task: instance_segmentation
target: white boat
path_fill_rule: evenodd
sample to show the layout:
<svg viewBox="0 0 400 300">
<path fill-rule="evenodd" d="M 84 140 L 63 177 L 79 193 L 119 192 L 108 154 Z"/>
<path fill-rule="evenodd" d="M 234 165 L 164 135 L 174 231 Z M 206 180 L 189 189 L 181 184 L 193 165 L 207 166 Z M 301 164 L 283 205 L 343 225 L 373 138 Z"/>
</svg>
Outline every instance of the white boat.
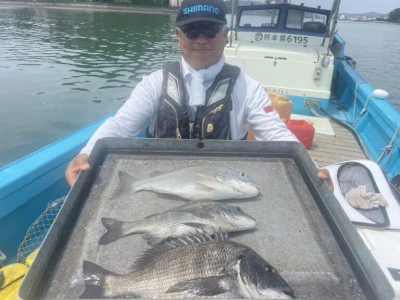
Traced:
<svg viewBox="0 0 400 300">
<path fill-rule="evenodd" d="M 392 288 L 393 299 L 400 299 L 400 233 L 396 225 L 399 219 L 399 201 L 396 197 L 396 188 L 399 189 L 398 175 L 400 171 L 399 155 L 400 137 L 399 133 L 400 115 L 387 101 L 387 93 L 368 84 L 353 67 L 352 59 L 345 55 L 345 42 L 335 30 L 340 0 L 334 0 L 330 9 L 291 4 L 286 1 L 273 1 L 269 4 L 238 6 L 236 17 L 232 18 L 230 37 L 224 53 L 228 63 L 237 65 L 260 82 L 267 91 L 287 96 L 292 104 L 291 119 L 312 121 L 315 132 L 308 153 L 318 165 L 329 169 L 335 184 L 335 195 L 384 273 Z M 24 261 L 27 255 L 40 245 L 61 205 L 57 206 L 53 216 L 41 231 L 37 242 L 25 239 L 31 225 L 38 225 L 49 202 L 64 197 L 70 190 L 63 176 L 66 166 L 106 117 L 74 133 L 0 169 L 0 228 L 7 228 L 0 236 L 0 250 L 7 256 L 6 264 Z M 337 177 L 338 166 L 355 161 L 365 163 L 372 173 L 379 190 L 390 205 L 386 207 L 389 220 L 384 226 L 370 226 L 374 221 L 354 217 L 354 211 L 343 199 Z M 33 243 L 31 248 L 26 244 Z"/>
</svg>

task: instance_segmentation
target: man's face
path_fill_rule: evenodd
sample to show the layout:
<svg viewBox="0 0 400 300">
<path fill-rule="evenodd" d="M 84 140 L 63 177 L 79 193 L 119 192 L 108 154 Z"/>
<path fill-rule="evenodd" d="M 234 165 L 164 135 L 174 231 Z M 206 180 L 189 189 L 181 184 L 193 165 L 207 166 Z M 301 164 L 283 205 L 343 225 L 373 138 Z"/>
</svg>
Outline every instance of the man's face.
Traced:
<svg viewBox="0 0 400 300">
<path fill-rule="evenodd" d="M 178 45 L 184 59 L 193 67 L 198 70 L 207 68 L 218 62 L 222 55 L 226 43 L 228 31 L 227 31 L 226 27 L 221 24 L 210 22 L 193 22 L 176 29 L 176 34 L 178 38 Z"/>
</svg>

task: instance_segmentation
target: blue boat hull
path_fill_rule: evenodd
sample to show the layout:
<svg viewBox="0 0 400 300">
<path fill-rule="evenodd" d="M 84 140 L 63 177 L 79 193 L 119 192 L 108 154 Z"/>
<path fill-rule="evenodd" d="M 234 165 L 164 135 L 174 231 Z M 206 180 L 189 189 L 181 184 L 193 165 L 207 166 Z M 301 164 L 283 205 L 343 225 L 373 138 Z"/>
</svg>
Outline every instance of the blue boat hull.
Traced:
<svg viewBox="0 0 400 300">
<path fill-rule="evenodd" d="M 44 210 L 49 202 L 66 195 L 69 191 L 69 187 L 64 177 L 65 170 L 70 160 L 77 154 L 97 128 L 106 120 L 102 119 L 74 133 L 0 169 L 0 228 L 2 228 L 2 233 L 0 236 L 0 249 L 7 255 L 7 263 L 16 261 L 16 257 L 19 244 L 23 241 L 25 235 L 29 227 Z"/>
</svg>

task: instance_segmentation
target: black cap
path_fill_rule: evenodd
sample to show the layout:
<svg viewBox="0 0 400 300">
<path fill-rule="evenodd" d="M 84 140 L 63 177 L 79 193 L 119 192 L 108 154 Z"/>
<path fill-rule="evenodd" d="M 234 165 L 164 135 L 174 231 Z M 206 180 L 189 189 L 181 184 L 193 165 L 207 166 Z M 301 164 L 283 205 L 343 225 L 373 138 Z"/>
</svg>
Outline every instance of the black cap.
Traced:
<svg viewBox="0 0 400 300">
<path fill-rule="evenodd" d="M 208 21 L 217 23 L 222 24 L 227 24 L 225 13 L 225 5 L 222 0 L 184 0 L 177 15 L 176 20 L 176 26 L 179 27 L 186 24 L 194 22 L 203 21 Z"/>
</svg>

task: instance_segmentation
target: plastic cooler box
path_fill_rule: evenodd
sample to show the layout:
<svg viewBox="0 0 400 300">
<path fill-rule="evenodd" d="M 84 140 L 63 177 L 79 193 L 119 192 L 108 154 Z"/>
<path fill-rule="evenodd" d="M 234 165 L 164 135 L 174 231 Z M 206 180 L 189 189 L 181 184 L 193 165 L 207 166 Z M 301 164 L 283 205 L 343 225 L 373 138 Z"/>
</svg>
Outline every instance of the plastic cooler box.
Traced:
<svg viewBox="0 0 400 300">
<path fill-rule="evenodd" d="M 171 195 L 164 197 L 148 191 L 131 194 L 129 190 L 121 192 L 119 176 L 120 171 L 128 172 L 139 179 L 149 178 L 156 172 L 168 172 L 192 165 L 226 167 L 248 174 L 257 184 L 261 193 L 253 199 L 230 202 L 239 207 L 257 221 L 257 229 L 230 236 L 232 241 L 247 245 L 276 267 L 294 291 L 297 299 L 311 299 L 392 300 L 396 297 L 388 280 L 339 203 L 326 185 L 322 185 L 316 176 L 316 166 L 304 147 L 298 143 L 280 141 L 272 143 L 264 141 L 254 143 L 239 141 L 205 140 L 201 143 L 196 140 L 121 138 L 103 138 L 97 142 L 89 158 L 90 169 L 80 174 L 44 240 L 19 289 L 19 297 L 24 300 L 78 299 L 86 289 L 82 261 L 87 260 L 118 274 L 132 274 L 131 266 L 150 248 L 140 234 L 123 238 L 108 245 L 99 246 L 98 242 L 105 231 L 101 221 L 103 217 L 130 221 L 141 220 L 154 213 L 161 213 L 186 202 Z"/>
<path fill-rule="evenodd" d="M 306 149 L 310 149 L 312 144 L 315 132 L 315 128 L 311 125 L 305 120 L 286 119 L 285 122 L 288 128 L 299 140 L 306 148 Z"/>
</svg>

